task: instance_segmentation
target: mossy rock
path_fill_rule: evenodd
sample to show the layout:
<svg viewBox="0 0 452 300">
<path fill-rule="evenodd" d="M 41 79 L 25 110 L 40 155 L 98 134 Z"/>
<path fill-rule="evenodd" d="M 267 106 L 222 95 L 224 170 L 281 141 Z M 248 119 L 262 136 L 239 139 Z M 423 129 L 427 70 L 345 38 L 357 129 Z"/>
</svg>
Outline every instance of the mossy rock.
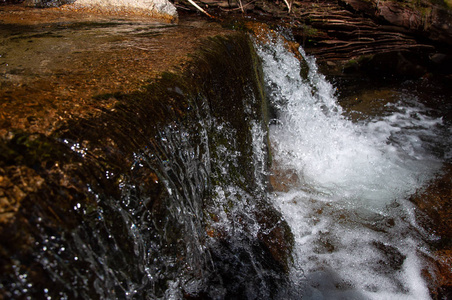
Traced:
<svg viewBox="0 0 452 300">
<path fill-rule="evenodd" d="M 115 106 L 93 116 L 68 120 L 49 136 L 24 133 L 16 133 L 0 144 L 1 153 L 0 176 L 8 179 L 8 184 L 24 190 L 11 218 L 0 226 L 2 240 L 11 241 L 1 249 L 3 297 L 24 296 L 42 297 L 97 298 L 123 297 L 133 285 L 137 296 L 162 297 L 178 277 L 199 283 L 199 289 L 190 289 L 188 283 L 178 283 L 179 293 L 192 297 L 217 294 L 220 281 L 225 296 L 237 296 L 252 286 L 261 297 L 271 297 L 286 283 L 293 241 L 290 229 L 267 198 L 265 174 L 256 175 L 252 127 L 257 126 L 266 134 L 268 119 L 267 105 L 262 82 L 262 71 L 250 40 L 246 34 L 238 33 L 227 37 L 217 37 L 206 41 L 185 69 L 177 73 L 166 73 L 147 86 L 135 92 L 98 95 L 98 99 L 115 99 Z M 215 226 L 216 210 L 225 214 L 243 227 L 239 235 L 215 235 L 207 229 Z M 227 196 L 219 207 L 215 207 L 214 191 L 217 187 L 225 189 L 232 185 L 242 193 Z M 241 213 L 241 207 L 253 208 L 249 215 L 255 223 L 247 224 Z M 252 224 L 258 224 L 261 230 L 276 228 L 269 233 L 253 235 Z M 267 276 L 259 277 L 255 265 L 255 258 Z M 267 154 L 260 162 L 265 169 L 269 163 Z M 222 157 L 223 148 L 236 157 Z M 30 179 L 20 182 L 19 171 Z M 25 191 L 25 182 L 36 187 Z M 263 136 L 262 144 L 269 139 Z"/>
</svg>

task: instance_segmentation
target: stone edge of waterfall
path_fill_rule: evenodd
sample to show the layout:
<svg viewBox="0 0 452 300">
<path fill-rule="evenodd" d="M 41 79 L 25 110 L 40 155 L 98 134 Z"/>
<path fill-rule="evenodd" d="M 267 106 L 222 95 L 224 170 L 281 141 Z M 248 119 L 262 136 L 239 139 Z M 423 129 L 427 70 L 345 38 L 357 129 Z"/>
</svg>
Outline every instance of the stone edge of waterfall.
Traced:
<svg viewBox="0 0 452 300">
<path fill-rule="evenodd" d="M 283 283 L 290 259 L 293 238 L 289 228 L 279 213 L 269 202 L 261 188 L 267 184 L 265 176 L 255 178 L 250 166 L 254 164 L 251 149 L 252 136 L 248 129 L 256 121 L 265 133 L 267 124 L 266 107 L 261 71 L 249 37 L 241 32 L 225 37 L 215 37 L 206 41 L 182 74 L 167 73 L 146 88 L 137 92 L 99 95 L 95 99 L 115 98 L 116 106 L 97 115 L 69 119 L 50 135 L 13 130 L 1 142 L 0 180 L 2 205 L 2 218 L 0 223 L 1 251 L 2 297 L 125 297 L 129 295 L 165 296 L 170 286 L 182 289 L 173 293 L 183 297 L 235 296 L 249 292 L 249 282 L 256 285 L 254 294 L 274 297 Z M 184 246 L 184 239 L 176 234 L 184 234 L 185 226 L 168 216 L 168 197 L 172 192 L 166 182 L 178 180 L 177 174 L 166 178 L 168 159 L 176 149 L 165 145 L 169 130 L 177 143 L 186 143 L 185 137 L 173 135 L 182 128 L 192 134 L 188 139 L 190 147 L 197 148 L 189 142 L 199 142 L 203 146 L 194 155 L 205 165 L 204 169 L 215 168 L 206 153 L 216 149 L 196 134 L 203 121 L 226 124 L 240 134 L 231 141 L 227 135 L 218 135 L 214 127 L 208 128 L 206 137 L 224 145 L 235 145 L 238 158 L 231 167 L 228 179 L 237 180 L 238 187 L 246 192 L 248 202 L 256 211 L 252 212 L 258 231 L 254 231 L 239 220 L 244 228 L 243 244 L 231 245 L 227 233 L 216 231 L 208 224 L 219 218 L 211 211 L 200 220 L 192 221 L 200 238 L 200 246 L 209 248 L 208 240 L 217 239 L 209 255 L 190 258 L 194 265 L 185 267 L 172 266 L 166 268 L 180 270 L 197 283 L 176 284 L 179 278 L 151 280 L 148 259 L 155 257 L 145 246 L 152 244 L 142 240 L 151 236 L 142 228 L 136 229 L 134 215 L 153 215 L 147 226 L 155 226 L 154 234 L 162 233 L 158 223 L 169 219 L 175 231 L 165 233 L 166 242 L 159 241 L 163 257 L 174 257 Z M 234 259 L 235 252 L 248 257 L 246 262 L 236 261 L 237 270 L 257 272 L 253 278 L 235 278 L 234 265 L 229 266 L 227 260 Z M 201 196 L 200 203 L 192 204 L 205 211 L 204 202 L 212 201 L 211 181 L 207 180 L 204 187 L 194 187 Z M 236 204 L 229 202 L 226 213 L 230 213 Z M 136 201 L 132 214 L 130 201 Z M 181 262 L 188 258 L 179 253 Z M 196 265 L 202 266 L 199 270 L 191 270 Z M 219 270 L 225 274 L 214 274 Z"/>
</svg>

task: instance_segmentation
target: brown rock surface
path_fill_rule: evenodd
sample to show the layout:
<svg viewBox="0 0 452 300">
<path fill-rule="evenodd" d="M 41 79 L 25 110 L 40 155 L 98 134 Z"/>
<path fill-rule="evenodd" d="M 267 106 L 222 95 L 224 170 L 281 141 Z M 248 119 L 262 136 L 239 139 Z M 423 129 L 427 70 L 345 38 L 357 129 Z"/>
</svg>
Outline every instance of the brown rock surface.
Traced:
<svg viewBox="0 0 452 300">
<path fill-rule="evenodd" d="M 181 69 L 189 59 L 188 54 L 195 51 L 205 38 L 230 32 L 213 23 L 186 19 L 175 25 L 140 16 L 106 16 L 84 11 L 80 12 L 55 9 L 38 9 L 15 6 L 0 6 L 0 238 L 2 246 L 0 250 L 0 269 L 3 277 L 0 298 L 10 296 L 15 292 L 10 286 L 16 286 L 18 293 L 19 284 L 14 282 L 16 274 L 15 264 L 19 264 L 22 272 L 29 272 L 29 280 L 49 282 L 49 273 L 42 269 L 34 257 L 40 253 L 37 249 L 40 237 L 44 236 L 43 229 L 56 232 L 56 236 L 73 229 L 83 222 L 76 212 L 81 207 L 88 213 L 95 211 L 98 204 L 87 186 L 100 186 L 113 194 L 118 193 L 114 178 L 105 179 L 105 173 L 121 170 L 125 174 L 132 163 L 115 146 L 114 142 L 106 137 L 97 147 L 87 144 L 87 128 L 82 125 L 76 130 L 80 141 L 67 141 L 54 135 L 56 129 L 76 123 L 81 119 L 102 120 L 101 116 L 113 112 L 117 103 L 116 93 L 137 93 L 163 72 Z M 156 174 L 143 174 L 140 187 L 145 186 L 151 195 L 159 199 L 160 186 L 154 183 Z M 98 132 L 109 125 L 99 120 L 92 132 Z M 92 151 L 84 160 L 87 147 Z M 11 289 L 4 290 L 4 283 Z M 110 156 L 113 163 L 107 163 Z"/>
<path fill-rule="evenodd" d="M 412 200 L 420 209 L 423 213 L 419 216 L 423 226 L 427 228 L 434 234 L 440 238 L 433 252 L 434 266 L 434 280 L 437 286 L 433 292 L 437 299 L 448 299 L 452 294 L 452 271 L 451 267 L 452 261 L 452 173 L 452 166 L 448 165 L 444 170 L 443 174 L 435 180 L 423 191 L 421 191 L 412 197 Z"/>
<path fill-rule="evenodd" d="M 58 9 L 36 9 L 19 6 L 0 6 L 0 136 L 4 137 L 11 128 L 48 134 L 57 127 L 61 120 L 79 116 L 96 114 L 99 110 L 111 108 L 115 103 L 114 97 L 102 100 L 92 97 L 104 93 L 129 92 L 138 89 L 162 72 L 177 69 L 187 60 L 187 54 L 195 49 L 203 38 L 227 32 L 217 24 L 199 21 L 181 20 L 177 26 L 138 16 L 128 16 L 124 17 L 99 15 L 94 13 L 69 11 Z"/>
<path fill-rule="evenodd" d="M 275 27 L 289 27 L 298 43 L 302 44 L 307 52 L 314 54 L 325 72 L 340 73 L 347 69 L 347 72 L 364 70 L 364 72 L 389 73 L 418 78 L 430 72 L 435 72 L 441 69 L 441 73 L 450 74 L 451 64 L 437 64 L 429 58 L 438 53 L 446 56 L 448 61 L 452 55 L 448 46 L 452 40 L 451 24 L 452 20 L 451 10 L 446 4 L 442 5 L 431 3 L 427 1 L 385 1 L 345 0 L 333 1 L 329 0 L 309 1 L 242 1 L 236 1 L 198 1 L 201 7 L 210 13 L 226 20 L 231 19 L 235 22 L 241 18 L 247 21 L 251 19 L 260 20 Z M 188 10 L 197 10 L 186 0 L 177 0 L 175 4 Z M 349 62 L 353 63 L 362 59 L 372 62 L 363 67 L 358 63 L 352 68 L 348 67 Z M 385 71 L 381 72 L 380 65 L 385 65 Z M 397 67 L 391 68 L 391 64 Z M 291 8 L 289 13 L 288 4 Z M 407 64 L 408 68 L 403 67 Z"/>
<path fill-rule="evenodd" d="M 238 128 L 248 127 L 242 106 L 251 89 L 242 90 L 241 84 L 251 86 L 256 95 L 262 96 L 256 61 L 249 39 L 241 33 L 230 36 L 231 31 L 215 23 L 181 18 L 178 26 L 136 16 L 132 17 L 107 16 L 54 9 L 40 10 L 16 6 L 0 7 L 0 199 L 0 270 L 2 286 L 0 297 L 10 298 L 14 295 L 39 299 L 48 292 L 48 297 L 58 297 L 61 290 L 74 298 L 96 298 L 97 293 L 113 296 L 125 292 L 97 286 L 108 286 L 110 271 L 98 276 L 107 266 L 122 277 L 130 273 L 135 277 L 144 270 L 136 261 L 143 262 L 137 252 L 142 237 L 130 231 L 129 218 L 141 224 L 145 236 L 152 230 L 159 232 L 150 239 L 157 239 L 150 260 L 158 270 L 161 257 L 174 255 L 181 262 L 188 257 L 187 243 L 179 236 L 190 222 L 182 222 L 180 203 L 170 203 L 165 179 L 179 187 L 179 177 L 199 176 L 180 169 L 191 157 L 182 156 L 186 145 L 192 141 L 200 156 L 207 146 L 198 134 L 197 113 L 209 113 L 222 120 L 227 119 Z M 262 213 L 255 213 L 264 231 L 258 236 L 254 249 L 270 268 L 279 270 L 286 267 L 292 241 L 290 230 L 274 209 L 262 201 Z M 197 188 L 192 219 L 201 224 L 202 196 L 207 193 L 206 173 L 194 179 L 201 181 Z M 248 137 L 239 142 L 242 153 L 249 150 Z M 177 134 L 185 125 L 192 130 L 182 137 Z M 197 110 L 198 101 L 209 101 L 208 107 Z M 215 232 L 207 231 L 206 236 L 222 239 Z M 92 249 L 96 258 L 86 254 L 86 247 Z M 169 176 L 168 166 L 178 166 Z M 149 255 L 147 243 L 142 255 Z M 225 249 L 230 240 L 221 241 Z M 180 69 L 184 72 L 163 73 Z M 200 239 L 206 238 L 199 229 Z M 206 42 L 206 37 L 215 37 Z"/>
<path fill-rule="evenodd" d="M 368 16 L 383 20 L 389 24 L 403 28 L 415 34 L 419 34 L 433 40 L 448 44 L 452 43 L 451 37 L 452 35 L 452 11 L 447 3 L 428 1 L 380 1 L 344 0 L 342 1 L 355 10 L 367 14 Z"/>
</svg>

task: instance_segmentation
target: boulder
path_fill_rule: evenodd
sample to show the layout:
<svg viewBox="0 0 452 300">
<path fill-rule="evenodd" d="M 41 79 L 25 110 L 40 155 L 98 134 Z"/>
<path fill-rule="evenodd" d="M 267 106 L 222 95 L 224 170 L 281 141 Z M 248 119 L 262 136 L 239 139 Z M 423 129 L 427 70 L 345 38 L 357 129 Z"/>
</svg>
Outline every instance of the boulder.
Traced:
<svg viewBox="0 0 452 300">
<path fill-rule="evenodd" d="M 215 24 L 182 20 L 177 26 L 158 23 L 149 18 L 100 16 L 58 9 L 34 9 L 15 6 L 0 8 L 0 46 L 1 60 L 0 98 L 5 99 L 0 112 L 0 279 L 0 299 L 23 298 L 115 299 L 128 297 L 194 299 L 237 298 L 251 290 L 259 299 L 277 299 L 276 294 L 290 284 L 287 272 L 290 265 L 293 236 L 288 226 L 267 197 L 265 172 L 254 172 L 267 167 L 268 156 L 253 156 L 253 140 L 267 142 L 266 134 L 256 135 L 253 130 L 266 131 L 268 121 L 262 71 L 248 35 L 227 30 Z"/>
<path fill-rule="evenodd" d="M 174 5 L 167 0 L 25 0 L 24 4 L 28 6 L 39 7 L 55 7 L 64 6 L 70 10 L 76 10 L 85 9 L 102 13 L 103 14 L 128 14 L 149 15 L 153 17 L 160 17 L 164 19 L 174 20 L 177 19 L 177 11 Z"/>
<path fill-rule="evenodd" d="M 167 0 L 76 0 L 74 4 L 77 6 L 87 7 L 91 8 L 91 7 L 109 11 L 110 10 L 121 10 L 139 12 L 148 12 L 152 14 L 166 15 L 170 17 L 177 18 L 177 12 L 175 7 L 172 3 Z"/>
</svg>

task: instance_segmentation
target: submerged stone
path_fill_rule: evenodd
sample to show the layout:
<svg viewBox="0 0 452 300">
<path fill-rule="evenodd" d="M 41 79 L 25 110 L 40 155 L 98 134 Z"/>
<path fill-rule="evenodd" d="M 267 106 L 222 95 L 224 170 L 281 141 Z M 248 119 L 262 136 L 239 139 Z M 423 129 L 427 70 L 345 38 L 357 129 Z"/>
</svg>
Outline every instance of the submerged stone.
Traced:
<svg viewBox="0 0 452 300">
<path fill-rule="evenodd" d="M 218 24 L 199 22 L 188 19 L 181 20 L 178 25 L 171 25 L 146 17 L 132 16 L 122 17 L 103 15 L 87 12 L 66 11 L 53 9 L 40 10 L 14 6 L 0 6 L 0 13 L 0 81 L 0 97 L 5 100 L 2 103 L 2 117 L 0 121 L 0 135 L 5 136 L 11 127 L 29 132 L 48 134 L 56 128 L 61 120 L 89 115 L 95 115 L 104 110 L 112 109 L 116 102 L 114 94 L 120 92 L 131 92 L 137 90 L 164 71 L 174 71 L 183 67 L 187 60 L 187 53 L 193 52 L 200 44 L 203 38 L 220 34 L 228 34 L 229 30 L 222 29 Z M 109 94 L 109 97 L 94 97 L 101 94 Z M 17 105 L 22 106 L 21 110 L 17 110 Z"/>
</svg>

